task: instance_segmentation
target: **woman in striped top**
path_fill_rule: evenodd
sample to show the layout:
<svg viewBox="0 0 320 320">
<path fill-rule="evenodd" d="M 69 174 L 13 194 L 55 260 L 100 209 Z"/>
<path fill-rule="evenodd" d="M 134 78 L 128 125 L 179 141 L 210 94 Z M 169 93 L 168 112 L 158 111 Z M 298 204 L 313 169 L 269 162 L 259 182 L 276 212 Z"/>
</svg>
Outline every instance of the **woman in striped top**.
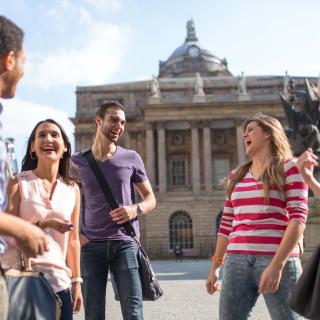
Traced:
<svg viewBox="0 0 320 320">
<path fill-rule="evenodd" d="M 246 153 L 250 161 L 240 166 L 228 176 L 227 197 L 218 234 L 216 248 L 206 285 L 208 293 L 213 294 L 218 288 L 217 281 L 219 268 L 224 262 L 224 271 L 220 298 L 219 315 L 220 320 L 236 320 L 247 319 L 260 293 L 262 293 L 272 319 L 301 319 L 301 317 L 292 311 L 287 304 L 288 298 L 302 271 L 299 255 L 298 241 L 302 237 L 305 226 L 308 209 L 307 204 L 307 187 L 292 157 L 292 153 L 284 131 L 280 123 L 277 119 L 258 113 L 244 122 L 242 127 Z"/>
</svg>

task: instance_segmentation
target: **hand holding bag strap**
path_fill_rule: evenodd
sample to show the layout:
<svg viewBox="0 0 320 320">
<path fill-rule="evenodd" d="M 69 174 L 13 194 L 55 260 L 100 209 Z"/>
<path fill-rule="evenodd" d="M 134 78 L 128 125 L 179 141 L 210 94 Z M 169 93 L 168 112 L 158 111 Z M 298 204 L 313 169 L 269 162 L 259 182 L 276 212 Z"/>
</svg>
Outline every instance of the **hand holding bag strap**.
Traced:
<svg viewBox="0 0 320 320">
<path fill-rule="evenodd" d="M 33 272 L 33 271 L 30 258 L 26 257 L 23 252 L 22 254 L 21 252 L 21 271 L 32 272 Z"/>
<path fill-rule="evenodd" d="M 107 181 L 104 176 L 97 162 L 93 156 L 92 150 L 91 149 L 84 153 L 83 154 L 84 158 L 86 159 L 97 180 L 104 195 L 111 208 L 114 209 L 118 208 L 119 206 L 115 198 L 112 193 Z M 133 238 L 136 236 L 135 231 L 130 222 L 130 221 L 126 222 L 121 226 L 125 229 L 126 233 Z"/>
</svg>

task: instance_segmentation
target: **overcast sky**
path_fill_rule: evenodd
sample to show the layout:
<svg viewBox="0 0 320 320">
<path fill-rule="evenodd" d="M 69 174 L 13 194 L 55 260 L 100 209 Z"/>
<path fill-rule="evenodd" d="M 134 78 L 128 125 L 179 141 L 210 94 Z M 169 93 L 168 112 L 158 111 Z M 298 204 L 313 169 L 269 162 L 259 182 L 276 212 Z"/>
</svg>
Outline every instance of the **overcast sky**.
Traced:
<svg viewBox="0 0 320 320">
<path fill-rule="evenodd" d="M 264 2 L 256 0 L 192 0 L 164 0 L 158 1 L 144 0 L 0 0 L 0 13 L 11 19 L 24 29 L 26 35 L 25 42 L 27 52 L 26 75 L 21 81 L 16 98 L 10 101 L 4 101 L 5 110 L 2 118 L 5 136 L 15 137 L 17 141 L 17 155 L 20 162 L 26 140 L 36 122 L 51 117 L 61 122 L 72 139 L 73 127 L 68 118 L 74 116 L 76 107 L 75 91 L 77 85 L 96 85 L 150 79 L 153 74 L 158 74 L 159 60 L 166 60 L 174 50 L 184 42 L 186 35 L 186 23 L 190 18 L 194 19 L 197 35 L 202 46 L 210 50 L 218 57 L 227 59 L 229 68 L 234 75 L 238 75 L 243 71 L 246 76 L 255 75 L 284 75 L 286 69 L 291 76 L 308 76 L 317 77 L 320 71 L 319 56 L 320 48 L 319 33 L 319 23 L 320 1 L 282 0 L 269 0 Z"/>
</svg>

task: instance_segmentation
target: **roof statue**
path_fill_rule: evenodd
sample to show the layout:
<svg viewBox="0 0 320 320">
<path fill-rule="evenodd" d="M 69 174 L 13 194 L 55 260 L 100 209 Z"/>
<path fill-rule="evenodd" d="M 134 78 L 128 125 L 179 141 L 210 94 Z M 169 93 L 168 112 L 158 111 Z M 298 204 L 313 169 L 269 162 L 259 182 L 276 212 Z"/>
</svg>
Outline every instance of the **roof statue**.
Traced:
<svg viewBox="0 0 320 320">
<path fill-rule="evenodd" d="M 197 96 L 204 96 L 205 94 L 203 90 L 203 81 L 200 75 L 200 73 L 196 73 L 196 78 L 194 84 L 194 95 Z"/>
<path fill-rule="evenodd" d="M 306 79 L 305 80 L 305 90 L 296 90 L 294 79 L 289 79 L 288 93 L 289 92 L 288 99 L 285 95 L 280 94 L 283 106 L 289 126 L 286 130 L 294 155 L 298 156 L 311 146 L 315 154 L 320 155 L 320 115 L 319 102 L 320 102 L 317 88 Z M 300 107 L 298 112 L 294 107 L 299 104 Z"/>
<path fill-rule="evenodd" d="M 157 98 L 160 97 L 160 89 L 159 82 L 157 77 L 153 75 L 152 78 L 150 86 L 151 93 L 151 97 Z"/>
<path fill-rule="evenodd" d="M 197 39 L 196 34 L 194 21 L 193 19 L 189 19 L 191 20 L 187 21 L 187 35 L 186 42 L 194 41 L 198 41 L 198 37 Z"/>
<path fill-rule="evenodd" d="M 243 95 L 247 95 L 246 79 L 245 78 L 244 73 L 242 70 L 241 76 L 238 77 L 238 94 Z"/>
<path fill-rule="evenodd" d="M 289 82 L 289 78 L 287 70 L 285 72 L 285 77 L 283 79 L 283 93 L 286 97 L 288 94 Z"/>
</svg>

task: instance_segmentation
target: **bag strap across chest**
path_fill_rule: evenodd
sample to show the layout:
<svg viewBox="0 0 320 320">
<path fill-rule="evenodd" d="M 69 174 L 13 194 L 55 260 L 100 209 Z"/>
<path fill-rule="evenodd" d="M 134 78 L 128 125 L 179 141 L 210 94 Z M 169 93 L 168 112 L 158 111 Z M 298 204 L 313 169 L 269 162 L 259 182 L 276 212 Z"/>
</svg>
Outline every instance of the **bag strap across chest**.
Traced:
<svg viewBox="0 0 320 320">
<path fill-rule="evenodd" d="M 113 194 L 105 177 L 93 155 L 92 151 L 91 149 L 83 153 L 83 156 L 87 161 L 98 182 L 101 189 L 109 205 L 112 209 L 115 209 L 119 207 L 119 205 Z M 136 234 L 134 229 L 130 222 L 129 221 L 122 224 L 122 226 L 127 234 L 133 238 L 135 238 Z"/>
</svg>

